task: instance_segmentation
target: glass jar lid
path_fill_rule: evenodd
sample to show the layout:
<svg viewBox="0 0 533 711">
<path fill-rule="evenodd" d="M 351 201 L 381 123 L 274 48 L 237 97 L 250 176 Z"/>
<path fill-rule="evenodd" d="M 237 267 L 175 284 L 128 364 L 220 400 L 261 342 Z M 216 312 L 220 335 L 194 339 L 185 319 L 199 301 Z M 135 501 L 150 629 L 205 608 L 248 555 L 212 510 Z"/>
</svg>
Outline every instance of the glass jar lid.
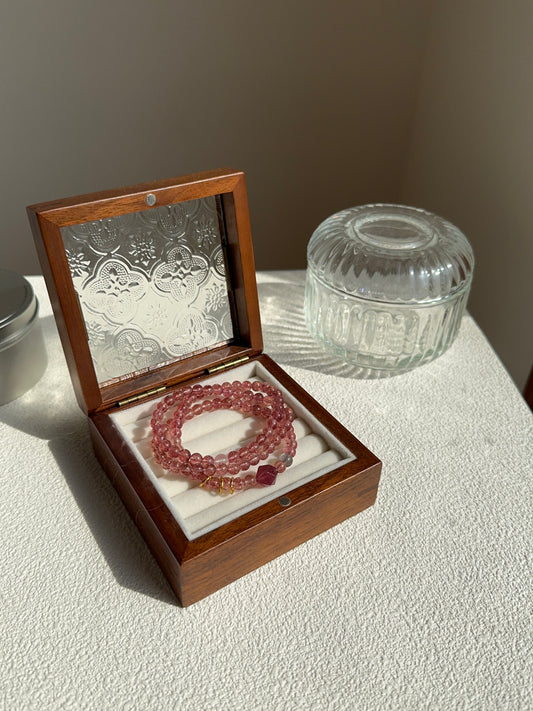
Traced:
<svg viewBox="0 0 533 711">
<path fill-rule="evenodd" d="M 38 305 L 33 289 L 29 282 L 21 276 L 8 270 L 0 269 L 0 349 L 21 337 L 32 323 L 37 313 Z"/>
<path fill-rule="evenodd" d="M 333 288 L 352 296 L 367 300 L 391 303 L 430 303 L 444 300 L 470 287 L 474 264 L 473 251 L 465 235 L 451 223 L 425 210 L 395 204 L 373 204 L 350 208 L 331 216 L 319 225 L 310 239 L 307 252 L 308 266 L 316 278 Z"/>
</svg>

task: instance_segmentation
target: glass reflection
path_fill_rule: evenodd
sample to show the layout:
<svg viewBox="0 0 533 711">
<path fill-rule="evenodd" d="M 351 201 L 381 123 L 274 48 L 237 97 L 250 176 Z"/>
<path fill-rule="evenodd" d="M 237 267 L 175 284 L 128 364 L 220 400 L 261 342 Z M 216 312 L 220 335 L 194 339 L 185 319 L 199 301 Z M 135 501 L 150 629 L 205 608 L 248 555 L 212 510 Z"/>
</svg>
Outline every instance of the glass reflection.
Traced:
<svg viewBox="0 0 533 711">
<path fill-rule="evenodd" d="M 224 228 L 219 197 L 204 198 L 62 228 L 62 236 L 73 282 L 84 318 L 91 353 L 98 381 L 103 383 L 151 368 L 230 341 L 234 336 L 224 250 Z"/>
</svg>

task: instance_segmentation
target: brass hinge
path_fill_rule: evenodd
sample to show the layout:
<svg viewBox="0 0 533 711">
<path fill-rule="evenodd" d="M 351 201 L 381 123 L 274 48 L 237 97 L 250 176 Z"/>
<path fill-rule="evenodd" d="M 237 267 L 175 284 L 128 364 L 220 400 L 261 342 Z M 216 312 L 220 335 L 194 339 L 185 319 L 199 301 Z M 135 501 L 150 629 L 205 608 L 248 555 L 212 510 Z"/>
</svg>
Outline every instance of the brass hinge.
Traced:
<svg viewBox="0 0 533 711">
<path fill-rule="evenodd" d="M 221 371 L 234 366 L 245 362 L 249 360 L 250 356 L 246 355 L 231 361 L 228 361 L 219 365 L 215 366 L 206 369 L 206 373 L 210 374 Z"/>
<path fill-rule="evenodd" d="M 125 399 L 118 402 L 117 406 L 121 406 L 132 403 L 162 392 L 166 389 L 166 386 L 160 386 L 160 387 L 147 391 Z"/>
</svg>

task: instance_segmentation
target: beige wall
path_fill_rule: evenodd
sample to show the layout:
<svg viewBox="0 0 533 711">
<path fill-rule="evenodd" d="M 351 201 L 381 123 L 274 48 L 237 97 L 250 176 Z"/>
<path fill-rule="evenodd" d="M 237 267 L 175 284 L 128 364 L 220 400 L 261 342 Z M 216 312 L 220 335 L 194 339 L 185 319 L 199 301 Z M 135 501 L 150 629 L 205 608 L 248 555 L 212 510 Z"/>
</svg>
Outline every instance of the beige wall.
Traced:
<svg viewBox="0 0 533 711">
<path fill-rule="evenodd" d="M 469 308 L 521 389 L 533 364 L 533 6 L 530 1 L 442 0 L 435 5 L 409 151 L 402 200 L 425 207 L 447 217 L 463 229 L 473 244 L 476 260 L 476 268 Z"/>
<path fill-rule="evenodd" d="M 93 0 L 86 2 L 67 0 L 11 2 L 0 23 L 0 65 L 3 76 L 1 193 L 4 221 L 0 245 L 0 265 L 25 272 L 38 270 L 24 208 L 29 203 L 223 166 L 242 168 L 247 175 L 256 259 L 258 268 L 304 267 L 306 242 L 317 223 L 339 208 L 376 199 L 397 200 L 429 13 L 425 0 L 367 0 L 321 1 L 177 0 Z"/>
<path fill-rule="evenodd" d="M 527 3 L 437 1 L 434 10 L 428 0 L 365 0 L 321 1 L 175 0 L 95 0 L 88 2 L 23 0 L 4 7 L 0 28 L 2 167 L 0 182 L 3 223 L 0 235 L 0 266 L 26 273 L 39 272 L 24 208 L 29 203 L 227 165 L 246 170 L 257 266 L 261 269 L 304 267 L 306 242 L 315 226 L 336 209 L 372 201 L 404 201 L 430 208 L 457 222 L 473 241 L 478 264 L 470 307 L 520 386 L 531 358 L 531 295 L 526 266 L 531 265 L 528 204 L 532 186 L 530 131 L 533 6 Z M 493 295 L 498 284 L 504 300 Z"/>
</svg>

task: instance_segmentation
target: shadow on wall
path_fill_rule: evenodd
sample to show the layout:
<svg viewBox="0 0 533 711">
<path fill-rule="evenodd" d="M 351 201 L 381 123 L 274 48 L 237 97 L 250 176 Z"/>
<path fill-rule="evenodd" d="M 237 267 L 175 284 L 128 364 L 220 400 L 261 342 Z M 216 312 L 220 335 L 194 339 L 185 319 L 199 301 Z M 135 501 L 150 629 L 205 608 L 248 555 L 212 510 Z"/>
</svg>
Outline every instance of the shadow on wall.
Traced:
<svg viewBox="0 0 533 711">
<path fill-rule="evenodd" d="M 138 530 L 130 518 L 93 452 L 86 417 L 78 406 L 71 390 L 65 384 L 67 374 L 54 320 L 51 315 L 40 318 L 48 354 L 48 366 L 42 379 L 22 396 L 0 408 L 0 421 L 12 428 L 48 442 L 48 446 L 81 512 L 88 527 L 117 582 L 122 586 L 169 604 L 176 605 L 177 601 L 162 573 L 143 541 Z"/>
</svg>

